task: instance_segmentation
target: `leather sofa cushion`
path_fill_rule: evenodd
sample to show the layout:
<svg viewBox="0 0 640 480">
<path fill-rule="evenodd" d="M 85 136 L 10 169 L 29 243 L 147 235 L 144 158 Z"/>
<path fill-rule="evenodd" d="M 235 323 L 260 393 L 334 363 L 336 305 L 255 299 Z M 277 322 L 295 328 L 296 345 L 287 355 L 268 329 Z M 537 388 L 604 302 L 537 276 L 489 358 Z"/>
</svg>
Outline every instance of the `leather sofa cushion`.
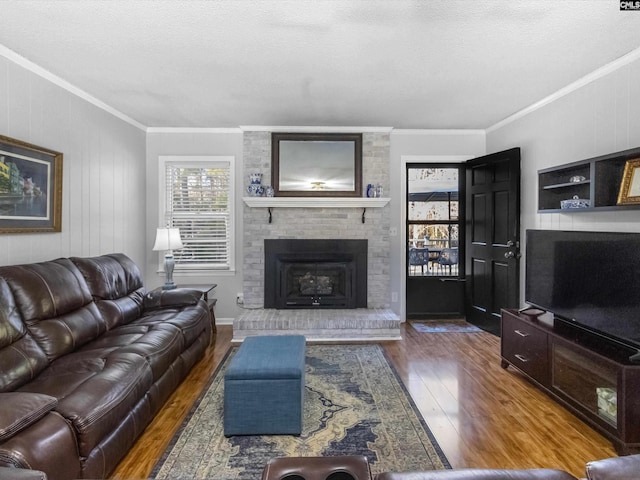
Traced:
<svg viewBox="0 0 640 480">
<path fill-rule="evenodd" d="M 97 356 L 95 352 L 89 350 L 71 353 L 54 362 L 37 378 L 19 390 L 24 391 L 42 393 L 58 398 L 57 410 L 72 426 L 77 436 L 81 456 L 88 456 L 91 450 L 118 426 L 151 387 L 153 380 L 151 368 L 145 358 L 137 354 L 114 352 L 102 357 Z"/>
<path fill-rule="evenodd" d="M 126 324 L 139 317 L 143 309 L 144 287 L 141 273 L 137 265 L 126 255 L 117 253 L 88 258 L 71 257 L 71 260 L 81 272 L 93 297 L 108 323 L 108 329 L 113 328 L 118 325 Z"/>
<path fill-rule="evenodd" d="M 143 297 L 145 292 L 144 289 L 139 289 L 123 297 L 112 300 L 95 300 L 98 308 L 107 322 L 107 328 L 112 329 L 118 326 L 127 324 L 140 317 L 142 311 L 141 306 Z"/>
<path fill-rule="evenodd" d="M 11 290 L 5 280 L 0 277 L 0 367 L 0 392 L 9 392 L 30 381 L 48 366 L 48 360 L 44 352 L 35 341 L 20 318 Z"/>
<path fill-rule="evenodd" d="M 210 314 L 204 301 L 200 300 L 197 304 L 188 306 L 171 308 L 167 307 L 160 310 L 145 311 L 141 317 L 132 323 L 135 325 L 145 325 L 149 326 L 161 324 L 169 324 L 175 326 L 181 331 L 186 347 L 191 346 L 205 328 L 210 321 Z"/>
<path fill-rule="evenodd" d="M 93 301 L 87 286 L 80 272 L 69 259 L 59 259 L 54 261 L 23 265 L 0 267 L 0 277 L 4 278 L 10 286 L 17 309 L 32 336 L 50 361 L 69 353 L 97 337 L 106 331 L 105 321 Z"/>
<path fill-rule="evenodd" d="M 56 406 L 57 399 L 48 395 L 14 392 L 9 392 L 0 394 L 0 423 L 0 443 L 6 440 L 39 420 Z"/>
<path fill-rule="evenodd" d="M 108 332 L 82 349 L 83 352 L 89 352 L 98 357 L 105 356 L 112 352 L 125 353 L 135 353 L 145 358 L 152 369 L 154 382 L 160 378 L 169 368 L 172 363 L 180 356 L 184 349 L 184 339 L 179 328 L 169 324 L 145 325 L 128 324 L 118 327 Z"/>
<path fill-rule="evenodd" d="M 87 258 L 71 257 L 71 261 L 75 264 L 82 273 L 87 283 L 92 294 L 96 300 L 111 300 L 123 297 L 143 287 L 142 275 L 138 267 L 130 258 L 123 254 L 117 253 Z"/>
</svg>

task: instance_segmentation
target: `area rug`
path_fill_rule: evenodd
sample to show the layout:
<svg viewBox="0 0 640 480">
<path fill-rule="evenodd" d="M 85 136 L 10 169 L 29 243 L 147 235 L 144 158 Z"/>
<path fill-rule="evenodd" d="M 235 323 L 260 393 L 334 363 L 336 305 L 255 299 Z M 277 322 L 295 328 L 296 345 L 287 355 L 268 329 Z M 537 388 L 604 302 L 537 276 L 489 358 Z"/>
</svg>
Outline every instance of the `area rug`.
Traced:
<svg viewBox="0 0 640 480">
<path fill-rule="evenodd" d="M 303 433 L 299 436 L 279 435 L 223 437 L 223 405 L 224 371 L 236 349 L 231 350 L 178 432 L 165 453 L 153 470 L 152 477 L 158 479 L 208 479 L 260 479 L 263 467 L 270 458 L 286 456 L 331 456 L 360 454 L 368 457 L 372 472 L 447 469 L 450 465 L 425 423 L 392 366 L 387 360 L 380 345 L 307 345 Z"/>
<path fill-rule="evenodd" d="M 409 323 L 416 331 L 424 333 L 473 333 L 482 332 L 482 330 L 474 325 L 471 324 L 464 321 L 442 321 L 433 321 L 417 322 L 413 321 Z"/>
</svg>

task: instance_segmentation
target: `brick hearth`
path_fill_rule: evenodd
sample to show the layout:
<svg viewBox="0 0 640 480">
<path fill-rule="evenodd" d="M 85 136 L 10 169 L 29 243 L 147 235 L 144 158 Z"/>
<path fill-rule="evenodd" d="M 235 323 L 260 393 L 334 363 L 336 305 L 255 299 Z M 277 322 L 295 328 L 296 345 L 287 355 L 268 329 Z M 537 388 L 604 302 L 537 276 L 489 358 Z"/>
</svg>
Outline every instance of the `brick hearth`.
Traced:
<svg viewBox="0 0 640 480">
<path fill-rule="evenodd" d="M 392 310 L 382 308 L 362 309 L 296 309 L 284 310 L 260 308 L 256 309 L 246 309 L 234 322 L 232 342 L 239 342 L 248 336 L 257 335 L 292 334 L 304 334 L 308 341 L 323 342 L 346 341 L 369 341 L 400 340 L 400 319 Z"/>
</svg>

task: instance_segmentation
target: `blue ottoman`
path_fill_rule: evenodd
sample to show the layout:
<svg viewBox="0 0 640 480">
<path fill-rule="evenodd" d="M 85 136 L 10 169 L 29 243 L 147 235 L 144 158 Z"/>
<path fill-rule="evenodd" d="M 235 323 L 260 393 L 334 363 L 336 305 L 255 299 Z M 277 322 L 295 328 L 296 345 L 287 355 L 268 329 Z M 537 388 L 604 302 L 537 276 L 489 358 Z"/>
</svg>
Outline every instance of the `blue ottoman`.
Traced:
<svg viewBox="0 0 640 480">
<path fill-rule="evenodd" d="M 283 335 L 281 336 L 255 336 L 246 338 L 227 368 L 224 378 L 224 436 L 239 435 L 302 434 L 303 405 L 305 382 L 305 337 L 301 335 Z"/>
</svg>

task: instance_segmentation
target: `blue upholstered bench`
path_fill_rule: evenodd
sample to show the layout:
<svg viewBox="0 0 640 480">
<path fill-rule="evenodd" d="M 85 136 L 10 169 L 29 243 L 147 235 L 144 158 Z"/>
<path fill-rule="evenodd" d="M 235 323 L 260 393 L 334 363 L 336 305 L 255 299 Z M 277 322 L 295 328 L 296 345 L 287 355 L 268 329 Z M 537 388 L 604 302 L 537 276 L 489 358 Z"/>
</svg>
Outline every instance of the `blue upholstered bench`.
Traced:
<svg viewBox="0 0 640 480">
<path fill-rule="evenodd" d="M 255 336 L 246 338 L 227 368 L 224 378 L 224 436 L 239 435 L 301 434 L 302 430 L 303 405 L 305 382 L 305 337 L 301 335 L 279 335 L 275 336 Z"/>
</svg>

